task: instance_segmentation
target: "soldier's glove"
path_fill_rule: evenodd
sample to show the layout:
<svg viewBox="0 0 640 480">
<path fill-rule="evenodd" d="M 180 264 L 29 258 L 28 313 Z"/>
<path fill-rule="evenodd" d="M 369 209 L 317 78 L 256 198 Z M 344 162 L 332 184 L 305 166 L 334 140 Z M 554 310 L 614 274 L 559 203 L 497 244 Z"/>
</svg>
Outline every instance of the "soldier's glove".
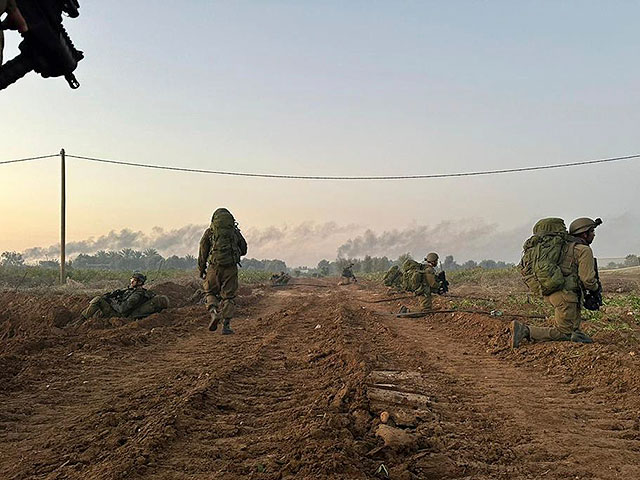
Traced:
<svg viewBox="0 0 640 480">
<path fill-rule="evenodd" d="M 600 290 L 593 291 L 585 290 L 584 293 L 584 299 L 583 304 L 586 309 L 593 311 L 597 311 L 603 303 L 602 299 L 602 295 Z"/>
<path fill-rule="evenodd" d="M 447 279 L 446 280 L 446 275 L 444 271 L 440 271 L 436 276 L 436 280 L 440 282 L 440 286 L 437 291 L 438 294 L 441 295 L 448 292 L 449 283 Z"/>
</svg>

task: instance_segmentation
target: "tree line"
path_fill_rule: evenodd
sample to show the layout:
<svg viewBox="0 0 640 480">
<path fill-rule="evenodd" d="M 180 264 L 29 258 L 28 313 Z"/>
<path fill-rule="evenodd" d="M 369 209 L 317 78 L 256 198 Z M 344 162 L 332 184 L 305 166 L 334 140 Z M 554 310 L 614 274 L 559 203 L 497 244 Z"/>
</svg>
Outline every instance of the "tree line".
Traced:
<svg viewBox="0 0 640 480">
<path fill-rule="evenodd" d="M 93 254 L 79 254 L 73 261 L 66 262 L 69 268 L 96 270 L 136 270 L 145 271 L 162 269 L 163 270 L 191 270 L 197 268 L 197 258 L 192 255 L 179 256 L 175 255 L 165 257 L 152 248 L 141 250 L 126 248 L 118 251 L 109 251 L 101 250 Z M 242 259 L 242 267 L 248 270 L 277 271 L 289 271 L 285 262 L 277 259 L 271 260 L 259 260 L 252 258 Z M 27 266 L 27 264 L 21 253 L 13 251 L 5 251 L 0 256 L 0 266 L 15 267 Z M 45 268 L 59 268 L 60 264 L 58 259 L 52 260 L 41 260 L 37 262 L 37 266 Z"/>
<path fill-rule="evenodd" d="M 93 254 L 79 254 L 73 261 L 67 262 L 70 268 L 97 270 L 185 270 L 191 270 L 197 268 L 197 259 L 193 255 L 164 257 L 155 249 L 138 250 L 126 248 L 118 251 L 109 251 L 101 250 Z M 402 265 L 406 259 L 412 259 L 411 255 L 406 253 L 393 260 L 386 257 L 374 257 L 367 255 L 362 258 L 338 258 L 332 261 L 323 258 L 315 267 L 303 266 L 289 269 L 285 261 L 278 259 L 266 259 L 244 258 L 241 262 L 243 269 L 273 272 L 285 271 L 297 275 L 323 276 L 340 275 L 347 265 L 352 264 L 354 273 L 369 273 L 386 271 L 393 265 Z M 449 254 L 441 263 L 442 269 L 449 271 L 462 270 L 475 268 L 496 269 L 509 267 L 514 264 L 488 259 L 477 262 L 472 259 L 460 264 Z M 26 263 L 21 253 L 5 251 L 0 256 L 0 266 L 24 266 Z M 59 268 L 59 260 L 40 260 L 37 265 L 46 268 Z M 628 255 L 624 266 L 640 265 L 637 255 Z"/>
<path fill-rule="evenodd" d="M 609 262 L 606 266 L 606 268 L 611 269 L 622 268 L 629 267 L 640 266 L 640 257 L 634 254 L 630 254 L 625 257 L 623 262 L 619 263 L 613 262 Z"/>
</svg>

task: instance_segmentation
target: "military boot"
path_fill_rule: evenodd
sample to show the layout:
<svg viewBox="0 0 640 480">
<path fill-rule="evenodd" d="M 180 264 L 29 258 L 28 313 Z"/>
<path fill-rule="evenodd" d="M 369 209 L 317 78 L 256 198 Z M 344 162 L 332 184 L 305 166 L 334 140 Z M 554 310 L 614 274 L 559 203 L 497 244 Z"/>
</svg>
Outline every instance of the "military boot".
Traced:
<svg viewBox="0 0 640 480">
<path fill-rule="evenodd" d="M 224 319 L 223 321 L 223 325 L 222 334 L 224 335 L 228 335 L 236 333 L 230 328 L 230 319 Z"/>
<path fill-rule="evenodd" d="M 218 327 L 219 321 L 218 313 L 216 312 L 212 312 L 210 313 L 211 319 L 208 328 L 209 331 L 216 331 Z"/>
<path fill-rule="evenodd" d="M 515 320 L 511 322 L 511 348 L 518 348 L 520 344 L 523 340 L 530 340 L 530 332 L 528 326 Z"/>
<path fill-rule="evenodd" d="M 593 343 L 593 340 L 587 334 L 579 330 L 577 331 L 572 332 L 571 337 L 571 342 L 580 343 L 584 343 L 588 344 Z"/>
</svg>

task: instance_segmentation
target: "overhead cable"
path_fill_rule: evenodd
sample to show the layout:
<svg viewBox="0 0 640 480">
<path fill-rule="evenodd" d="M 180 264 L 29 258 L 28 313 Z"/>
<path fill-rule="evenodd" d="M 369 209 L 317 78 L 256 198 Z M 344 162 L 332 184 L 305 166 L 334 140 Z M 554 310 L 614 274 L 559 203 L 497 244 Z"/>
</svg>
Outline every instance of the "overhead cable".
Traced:
<svg viewBox="0 0 640 480">
<path fill-rule="evenodd" d="M 57 157 L 60 155 L 58 154 L 53 154 L 49 155 L 46 155 L 33 157 L 18 159 L 2 161 L 0 161 L 0 165 L 3 164 L 7 164 L 16 163 L 49 158 Z"/>
<path fill-rule="evenodd" d="M 93 162 L 129 166 L 162 170 L 230 176 L 261 178 L 315 180 L 399 180 L 465 177 L 502 174 L 554 169 L 589 165 L 609 163 L 640 158 L 640 154 L 558 164 L 490 170 L 454 173 L 374 176 L 328 176 L 306 175 L 278 174 L 237 172 L 169 166 L 149 164 L 67 154 L 65 158 L 73 158 Z M 59 154 L 46 155 L 5 161 L 0 161 L 0 165 L 57 157 Z"/>
<path fill-rule="evenodd" d="M 220 175 L 244 177 L 313 180 L 397 180 L 463 177 L 500 174 L 561 168 L 607 163 L 640 158 L 640 154 L 560 164 L 479 171 L 455 173 L 437 174 L 400 175 L 380 176 L 325 176 L 255 173 L 247 173 L 167 166 L 147 164 L 73 155 L 66 154 L 66 157 L 96 162 L 139 167 L 163 170 Z"/>
</svg>

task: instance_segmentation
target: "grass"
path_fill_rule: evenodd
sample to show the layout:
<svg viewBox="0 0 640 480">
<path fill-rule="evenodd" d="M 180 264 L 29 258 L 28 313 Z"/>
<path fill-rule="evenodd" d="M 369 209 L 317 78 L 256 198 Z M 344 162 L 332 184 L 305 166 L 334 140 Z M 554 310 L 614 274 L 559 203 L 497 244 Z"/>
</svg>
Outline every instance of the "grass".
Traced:
<svg viewBox="0 0 640 480">
<path fill-rule="evenodd" d="M 55 287 L 59 285 L 59 271 L 56 269 L 33 266 L 14 267 L 0 266 L 0 287 L 7 289 L 20 289 L 42 287 Z M 132 272 L 128 270 L 111 270 L 77 269 L 70 268 L 67 272 L 67 276 L 71 283 L 76 282 L 88 288 L 102 288 L 128 284 Z M 148 283 L 156 283 L 170 280 L 174 281 L 188 279 L 199 280 L 196 270 L 177 270 L 173 269 L 161 270 L 142 271 L 148 278 Z M 246 270 L 239 268 L 239 282 L 245 284 L 253 284 L 268 281 L 272 273 L 266 271 Z"/>
</svg>

